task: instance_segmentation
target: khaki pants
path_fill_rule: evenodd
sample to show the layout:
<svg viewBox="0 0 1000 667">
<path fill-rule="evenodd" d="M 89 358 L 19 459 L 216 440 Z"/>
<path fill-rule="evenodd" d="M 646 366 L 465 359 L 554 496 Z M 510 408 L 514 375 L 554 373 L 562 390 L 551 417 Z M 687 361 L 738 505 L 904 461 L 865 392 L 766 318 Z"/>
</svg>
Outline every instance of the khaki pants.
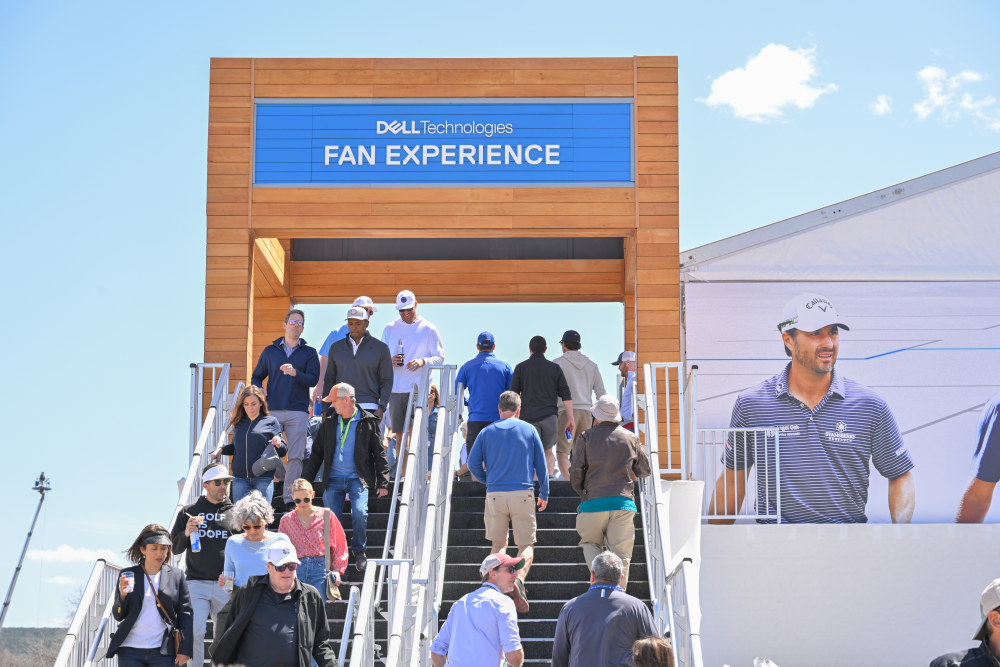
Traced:
<svg viewBox="0 0 1000 667">
<path fill-rule="evenodd" d="M 581 538 L 580 545 L 582 547 L 588 568 L 596 557 L 604 550 L 608 550 L 621 558 L 624 565 L 624 578 L 621 588 L 627 592 L 629 566 L 635 538 L 634 516 L 635 512 L 627 510 L 615 510 L 617 511 L 583 512 L 578 514 L 576 525 Z"/>
<path fill-rule="evenodd" d="M 558 414 L 558 419 L 557 446 L 556 444 L 557 453 L 565 454 L 571 457 L 575 438 L 581 433 L 592 428 L 594 419 L 592 413 L 587 409 L 573 409 L 573 417 L 575 428 L 573 434 L 574 440 L 571 441 L 566 438 L 565 431 L 568 424 L 568 418 L 565 410 L 560 410 Z"/>
</svg>

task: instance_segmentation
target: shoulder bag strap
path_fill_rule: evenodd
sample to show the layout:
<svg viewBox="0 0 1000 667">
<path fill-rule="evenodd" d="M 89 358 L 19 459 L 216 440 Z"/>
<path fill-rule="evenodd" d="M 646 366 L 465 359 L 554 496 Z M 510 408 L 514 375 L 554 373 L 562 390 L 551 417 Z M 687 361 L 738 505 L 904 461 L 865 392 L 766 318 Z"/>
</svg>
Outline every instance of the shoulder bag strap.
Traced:
<svg viewBox="0 0 1000 667">
<path fill-rule="evenodd" d="M 330 516 L 331 510 L 324 507 L 323 510 L 324 555 L 326 572 L 329 572 L 331 568 L 330 537 Z"/>
<path fill-rule="evenodd" d="M 171 628 L 176 628 L 176 626 L 173 622 L 164 606 L 160 602 L 157 593 L 156 588 L 153 584 L 147 572 L 142 568 L 151 589 L 152 590 L 157 607 L 163 615 Z M 162 582 L 163 570 L 161 569 L 160 577 Z"/>
</svg>

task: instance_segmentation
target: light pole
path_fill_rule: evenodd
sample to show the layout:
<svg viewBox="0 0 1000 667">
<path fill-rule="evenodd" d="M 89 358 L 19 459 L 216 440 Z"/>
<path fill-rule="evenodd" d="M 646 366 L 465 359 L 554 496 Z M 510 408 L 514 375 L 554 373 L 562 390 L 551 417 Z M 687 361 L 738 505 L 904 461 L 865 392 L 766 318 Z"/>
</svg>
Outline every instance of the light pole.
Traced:
<svg viewBox="0 0 1000 667">
<path fill-rule="evenodd" d="M 17 566 L 3 605 L 2 612 L 0 612 L 0 631 L 2 631 L 3 624 L 10 604 L 13 593 L 34 528 L 47 491 L 51 491 L 50 480 L 45 477 L 44 472 L 42 472 L 36 481 L 32 490 L 40 492 L 40 499 Z"/>
</svg>

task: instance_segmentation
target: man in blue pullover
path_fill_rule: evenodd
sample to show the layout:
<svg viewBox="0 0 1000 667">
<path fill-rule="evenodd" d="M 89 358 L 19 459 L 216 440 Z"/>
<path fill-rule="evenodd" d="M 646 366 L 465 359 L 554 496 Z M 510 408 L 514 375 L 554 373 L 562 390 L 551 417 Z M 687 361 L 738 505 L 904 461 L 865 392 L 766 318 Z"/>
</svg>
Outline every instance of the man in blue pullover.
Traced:
<svg viewBox="0 0 1000 667">
<path fill-rule="evenodd" d="M 265 394 L 270 415 L 276 418 L 283 428 L 287 445 L 287 464 L 280 463 L 275 471 L 275 481 L 290 480 L 284 485 L 283 496 L 288 511 L 294 510 L 291 494 L 291 482 L 301 476 L 308 432 L 308 412 L 310 401 L 309 391 L 319 380 L 319 360 L 316 350 L 308 345 L 301 337 L 304 326 L 304 312 L 294 308 L 286 314 L 283 325 L 285 335 L 277 339 L 262 351 L 252 375 L 251 383 L 262 388 L 264 379 L 268 380 Z"/>
<path fill-rule="evenodd" d="M 499 398 L 499 420 L 489 425 L 480 432 L 469 454 L 468 464 L 470 472 L 478 481 L 487 485 L 485 516 L 486 538 L 492 542 L 492 553 L 506 552 L 509 525 L 513 524 L 514 539 L 518 547 L 518 557 L 525 558 L 525 565 L 518 572 L 514 591 L 510 594 L 519 613 L 526 613 L 529 607 L 524 582 L 533 560 L 533 545 L 536 540 L 535 500 L 532 482 L 536 476 L 539 482 L 538 510 L 544 511 L 550 493 L 546 460 L 541 441 L 535 428 L 518 418 L 520 411 L 520 397 L 516 392 L 504 391 Z"/>
<path fill-rule="evenodd" d="M 509 364 L 496 358 L 495 353 L 495 340 L 493 334 L 483 331 L 477 339 L 478 356 L 463 364 L 456 377 L 456 387 L 460 383 L 469 394 L 466 404 L 469 409 L 466 442 L 463 454 L 466 459 L 478 435 L 484 428 L 498 419 L 496 408 L 500 395 L 511 388 L 512 369 Z M 458 472 L 459 476 L 464 475 L 469 469 L 464 465 Z"/>
</svg>

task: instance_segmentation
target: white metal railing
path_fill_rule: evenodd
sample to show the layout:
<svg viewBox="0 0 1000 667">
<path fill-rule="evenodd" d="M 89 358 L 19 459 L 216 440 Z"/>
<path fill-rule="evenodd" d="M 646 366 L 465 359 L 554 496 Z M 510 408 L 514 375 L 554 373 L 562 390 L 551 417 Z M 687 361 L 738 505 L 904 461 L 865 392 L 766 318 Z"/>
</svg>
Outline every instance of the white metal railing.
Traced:
<svg viewBox="0 0 1000 667">
<path fill-rule="evenodd" d="M 640 508 L 650 593 L 656 627 L 661 636 L 670 636 L 674 651 L 675 663 L 687 667 L 702 667 L 700 641 L 700 611 L 697 594 L 698 582 L 683 558 L 676 563 L 670 548 L 667 499 L 661 480 L 663 474 L 678 475 L 683 481 L 691 478 L 690 464 L 693 452 L 686 418 L 694 418 L 692 404 L 696 399 L 696 368 L 686 377 L 681 363 L 656 363 L 642 366 L 644 392 L 641 396 L 633 384 L 633 416 L 637 431 L 643 435 L 643 446 L 653 474 L 639 481 L 640 495 Z M 679 421 L 679 455 L 674 458 L 671 414 L 671 369 L 674 373 Z M 666 444 L 666 467 L 661 467 L 660 448 Z M 658 390 L 661 368 L 664 390 L 661 394 Z M 661 395 L 664 420 L 659 419 Z M 665 433 L 665 444 L 661 436 L 661 424 Z M 644 419 L 638 419 L 639 411 L 643 413 Z"/>
<path fill-rule="evenodd" d="M 695 478 L 705 481 L 705 511 L 704 519 L 729 523 L 736 521 L 755 521 L 759 523 L 781 523 L 782 503 L 780 488 L 780 429 L 775 427 L 765 428 L 737 428 L 697 429 L 695 435 L 695 450 L 698 454 Z"/>
<path fill-rule="evenodd" d="M 352 665 L 371 666 L 380 651 L 374 640 L 376 612 L 388 620 L 388 641 L 386 654 L 381 657 L 387 667 L 397 667 L 405 664 L 430 665 L 429 648 L 436 631 L 441 598 L 454 465 L 461 409 L 460 390 L 453 387 L 456 366 L 424 366 L 419 383 L 413 386 L 402 437 L 411 433 L 399 458 L 383 558 L 369 561 L 354 622 L 350 654 Z M 438 379 L 440 401 L 434 448 L 430 451 L 427 429 L 429 388 L 434 374 Z M 383 589 L 388 590 L 386 611 L 380 611 Z M 393 543 L 391 559 L 389 555 L 390 536 Z M 401 480 L 403 493 L 396 494 Z M 406 474 L 401 474 L 405 464 Z"/>
<path fill-rule="evenodd" d="M 105 656 L 108 648 L 110 635 L 118 626 L 111 613 L 117 591 L 120 567 L 103 559 L 98 559 L 83 591 L 81 602 L 76 611 L 54 663 L 54 667 L 88 667 Z M 117 658 L 112 658 L 109 664 L 117 664 Z"/>
</svg>

